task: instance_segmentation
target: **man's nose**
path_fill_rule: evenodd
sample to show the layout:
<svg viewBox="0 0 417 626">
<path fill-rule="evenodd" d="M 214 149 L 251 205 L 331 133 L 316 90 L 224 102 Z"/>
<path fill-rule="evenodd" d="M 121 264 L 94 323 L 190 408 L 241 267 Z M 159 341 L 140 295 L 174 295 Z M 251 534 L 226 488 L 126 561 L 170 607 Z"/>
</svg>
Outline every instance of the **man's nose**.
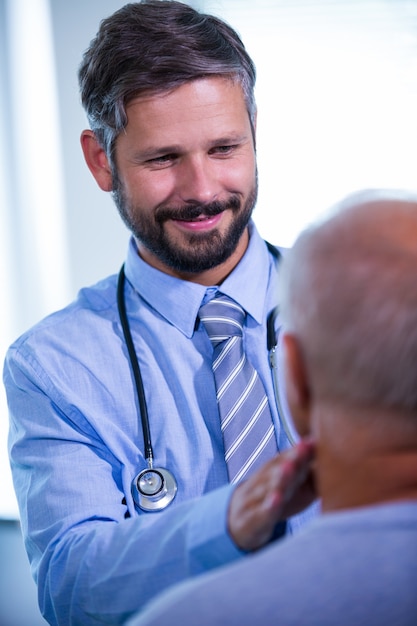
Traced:
<svg viewBox="0 0 417 626">
<path fill-rule="evenodd" d="M 183 202 L 205 204 L 212 202 L 217 198 L 220 192 L 220 184 L 218 178 L 218 168 L 209 158 L 199 157 L 188 158 L 184 160 L 178 172 L 177 190 Z"/>
</svg>

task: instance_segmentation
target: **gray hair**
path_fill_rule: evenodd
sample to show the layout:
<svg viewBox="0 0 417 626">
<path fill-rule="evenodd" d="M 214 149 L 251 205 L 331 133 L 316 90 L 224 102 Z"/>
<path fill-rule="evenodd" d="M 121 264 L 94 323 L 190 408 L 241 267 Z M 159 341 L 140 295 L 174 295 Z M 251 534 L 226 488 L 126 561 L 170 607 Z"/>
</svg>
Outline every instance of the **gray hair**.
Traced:
<svg viewBox="0 0 417 626">
<path fill-rule="evenodd" d="M 100 23 L 99 31 L 84 54 L 78 73 L 81 97 L 91 128 L 110 159 L 113 153 L 115 140 L 127 123 L 126 106 L 131 100 L 139 96 L 167 92 L 187 82 L 201 78 L 215 76 L 227 77 L 241 85 L 253 131 L 256 112 L 254 89 L 256 77 L 255 67 L 238 34 L 223 21 L 213 16 L 201 13 L 186 4 L 172 0 L 144 0 L 140 2 L 128 4 Z"/>
<path fill-rule="evenodd" d="M 417 195 L 405 192 L 377 190 L 353 195 L 336 207 L 326 219 L 306 229 L 299 237 L 283 263 L 280 290 L 281 309 L 284 327 L 298 336 L 315 395 L 324 399 L 339 400 L 355 405 L 397 408 L 407 411 L 417 409 Z"/>
</svg>

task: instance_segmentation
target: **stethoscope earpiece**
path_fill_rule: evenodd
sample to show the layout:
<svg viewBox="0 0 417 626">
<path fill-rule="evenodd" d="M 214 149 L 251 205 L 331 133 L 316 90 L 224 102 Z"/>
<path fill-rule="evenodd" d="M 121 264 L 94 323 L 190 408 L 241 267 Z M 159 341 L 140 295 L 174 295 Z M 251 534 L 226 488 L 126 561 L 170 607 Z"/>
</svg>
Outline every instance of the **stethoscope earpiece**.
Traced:
<svg viewBox="0 0 417 626">
<path fill-rule="evenodd" d="M 177 485 L 174 476 L 167 469 L 161 468 L 148 468 L 143 470 L 133 479 L 131 489 L 133 498 L 136 505 L 141 509 L 145 511 L 158 511 L 167 507 L 175 497 L 177 490 Z"/>
</svg>

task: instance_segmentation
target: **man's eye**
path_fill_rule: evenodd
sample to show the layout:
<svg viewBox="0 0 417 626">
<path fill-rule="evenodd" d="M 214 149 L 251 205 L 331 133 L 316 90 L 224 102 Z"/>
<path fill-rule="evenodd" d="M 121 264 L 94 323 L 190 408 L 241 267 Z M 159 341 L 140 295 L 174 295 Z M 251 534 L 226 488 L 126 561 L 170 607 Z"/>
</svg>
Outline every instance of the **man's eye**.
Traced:
<svg viewBox="0 0 417 626">
<path fill-rule="evenodd" d="M 223 146 L 217 146 L 211 150 L 211 154 L 227 155 L 234 151 L 235 150 L 237 146 L 235 145 L 225 145 Z"/>
<path fill-rule="evenodd" d="M 151 164 L 156 164 L 154 165 L 162 164 L 160 165 L 166 164 L 172 161 L 176 158 L 176 155 L 172 154 L 167 154 L 165 155 L 161 155 L 157 157 L 148 160 L 147 162 Z"/>
</svg>

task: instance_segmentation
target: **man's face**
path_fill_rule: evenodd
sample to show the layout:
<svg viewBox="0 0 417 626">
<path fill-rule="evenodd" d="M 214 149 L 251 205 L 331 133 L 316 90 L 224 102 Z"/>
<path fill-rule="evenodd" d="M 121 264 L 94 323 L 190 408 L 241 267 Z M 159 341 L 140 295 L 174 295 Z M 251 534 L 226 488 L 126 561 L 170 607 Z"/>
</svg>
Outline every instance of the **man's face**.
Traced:
<svg viewBox="0 0 417 626">
<path fill-rule="evenodd" d="M 164 94 L 138 98 L 129 103 L 127 110 L 128 124 L 116 141 L 113 181 L 114 198 L 123 219 L 135 236 L 141 256 L 151 265 L 169 274 L 207 284 L 221 281 L 234 267 L 245 251 L 248 240 L 247 225 L 256 201 L 257 188 L 255 151 L 252 130 L 241 87 L 227 79 L 215 77 L 193 81 Z"/>
</svg>

